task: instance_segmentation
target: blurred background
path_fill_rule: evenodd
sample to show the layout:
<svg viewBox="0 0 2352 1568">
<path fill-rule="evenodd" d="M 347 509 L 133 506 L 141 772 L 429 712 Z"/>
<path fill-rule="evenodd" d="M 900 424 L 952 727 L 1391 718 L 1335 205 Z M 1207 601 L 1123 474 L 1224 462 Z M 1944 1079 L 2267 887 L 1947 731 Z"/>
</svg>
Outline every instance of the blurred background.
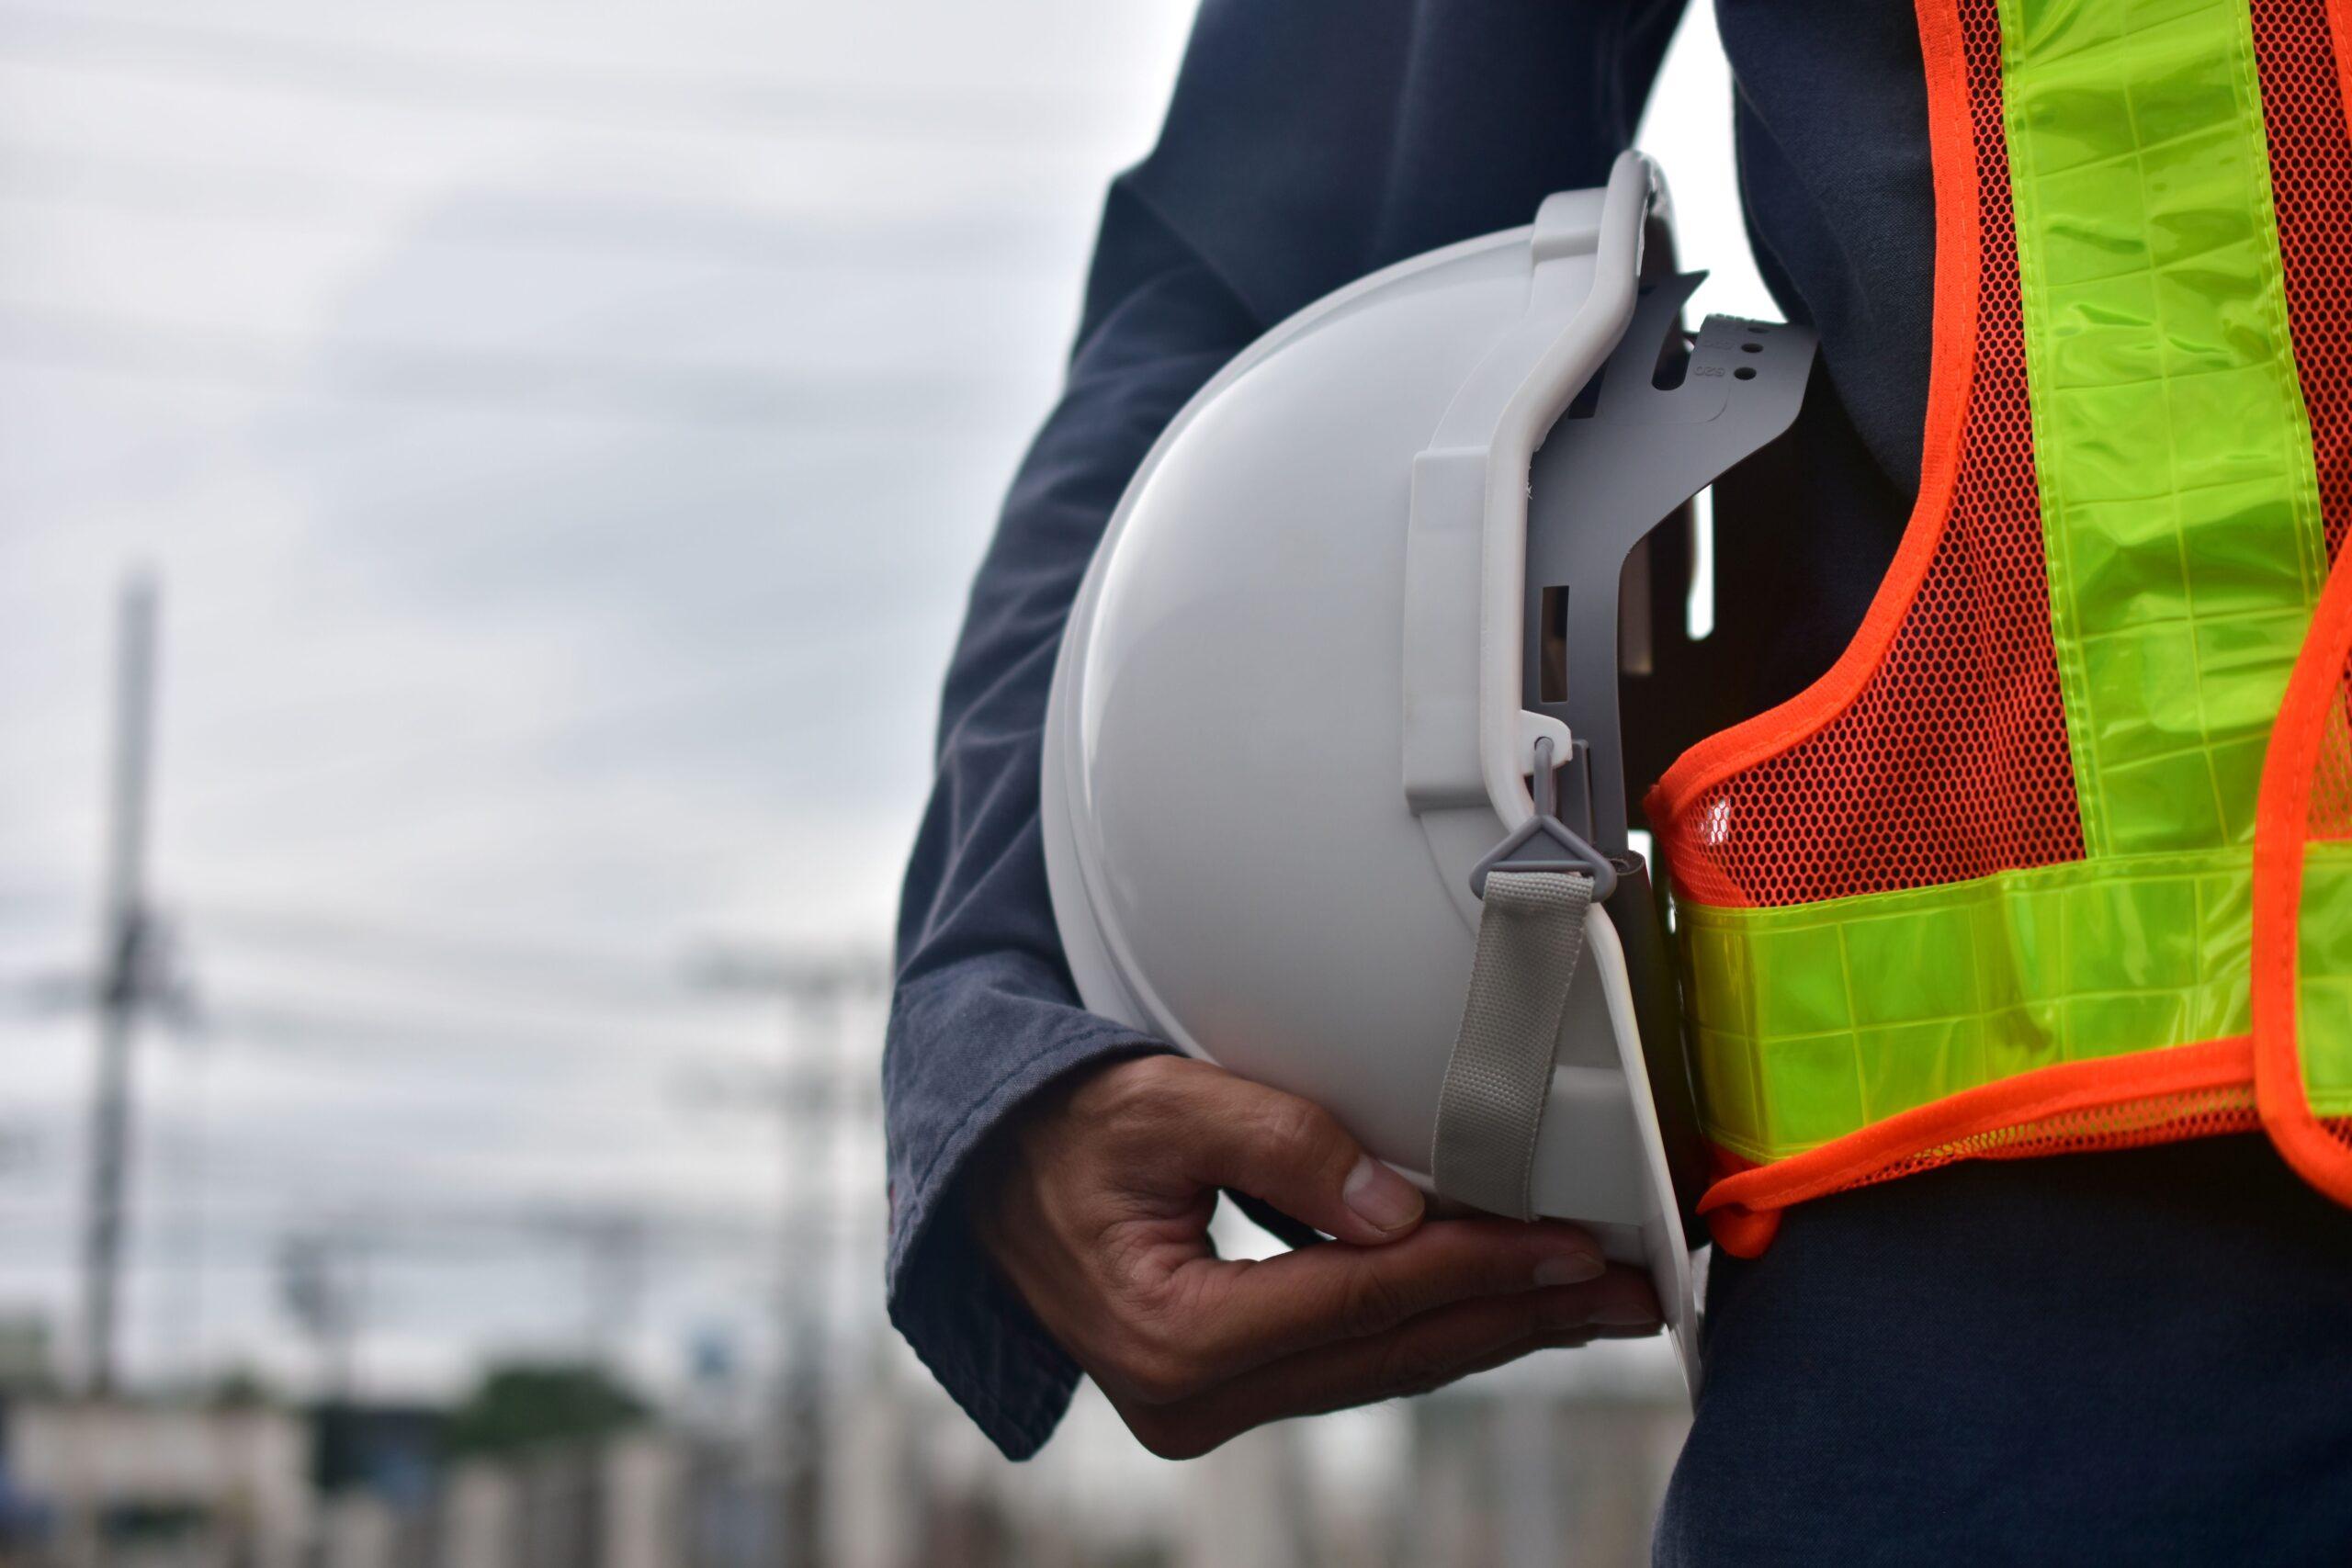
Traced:
<svg viewBox="0 0 2352 1568">
<path fill-rule="evenodd" d="M 999 493 L 1055 389 L 1104 182 L 1148 150 L 1190 22 L 1187 0 L 922 0 L 307 5 L 291 0 L 0 0 L 0 1562 L 555 1568 L 769 1565 L 1542 1562 L 1645 1562 L 1647 1525 L 1683 1428 L 1679 1382 L 1656 1344 L 1548 1357 L 1426 1400 L 1261 1432 L 1189 1467 L 1148 1458 L 1091 1393 L 1037 1461 L 1003 1463 L 933 1385 L 885 1323 L 876 1066 L 895 878 L 926 787 L 933 694 Z M 1644 140 L 1677 179 L 1687 261 L 1717 267 L 1703 309 L 1767 311 L 1734 211 L 1725 71 L 1704 14 L 1685 23 Z"/>
</svg>

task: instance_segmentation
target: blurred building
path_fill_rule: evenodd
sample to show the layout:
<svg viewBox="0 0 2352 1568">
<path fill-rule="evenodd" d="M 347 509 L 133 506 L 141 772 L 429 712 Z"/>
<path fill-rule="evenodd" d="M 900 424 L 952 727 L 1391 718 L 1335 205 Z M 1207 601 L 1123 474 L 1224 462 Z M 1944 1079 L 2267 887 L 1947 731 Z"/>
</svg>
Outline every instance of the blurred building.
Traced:
<svg viewBox="0 0 2352 1568">
<path fill-rule="evenodd" d="M 1083 1386 L 1062 1432 L 1027 1466 L 1002 1462 L 911 1361 L 899 1357 L 848 1397 L 835 1417 L 837 1481 L 830 1497 L 827 1562 L 843 1568 L 988 1568 L 1013 1564 L 1164 1564 L 1168 1568 L 1397 1568 L 1435 1562 L 1483 1568 L 1647 1563 L 1651 1527 L 1689 1421 L 1687 1404 L 1669 1359 L 1654 1345 L 1551 1355 L 1418 1400 L 1257 1430 L 1197 1461 L 1175 1465 L 1144 1456 L 1098 1394 Z"/>
<path fill-rule="evenodd" d="M 299 1416 L 265 1408 L 203 1409 L 116 1403 L 17 1402 L 5 1412 L 5 1469 L 11 1557 L 17 1561 L 141 1568 L 299 1568 L 311 1541 L 314 1513 L 309 1427 Z"/>
<path fill-rule="evenodd" d="M 1063 1432 L 1030 1464 L 1003 1462 L 902 1350 L 876 1345 L 861 1377 L 833 1385 L 826 1407 L 813 1568 L 1386 1568 L 1638 1564 L 1688 1416 L 1663 1358 L 1611 1355 L 1599 1370 L 1562 1356 L 1408 1403 L 1258 1430 L 1186 1465 L 1155 1461 L 1131 1442 L 1101 1396 L 1083 1389 Z M 334 1406 L 314 1411 L 20 1401 L 7 1410 L 0 1479 L 0 1561 L 29 1568 L 795 1568 L 789 1459 L 773 1445 L 663 1418 L 595 1435 L 542 1437 L 488 1454 L 450 1451 L 451 1413 Z"/>
</svg>

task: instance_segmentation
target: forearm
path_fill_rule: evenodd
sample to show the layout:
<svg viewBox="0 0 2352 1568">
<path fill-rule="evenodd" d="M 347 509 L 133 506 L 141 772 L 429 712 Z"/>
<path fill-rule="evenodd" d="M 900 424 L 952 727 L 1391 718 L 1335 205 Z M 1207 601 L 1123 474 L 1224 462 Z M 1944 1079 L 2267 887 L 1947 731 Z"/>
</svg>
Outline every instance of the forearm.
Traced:
<svg viewBox="0 0 2352 1568">
<path fill-rule="evenodd" d="M 888 1285 L 893 1320 L 949 1390 L 1008 1453 L 1027 1453 L 1043 1441 L 1067 1400 L 1076 1371 L 981 1259 L 960 1213 L 959 1183 L 981 1142 L 1014 1108 L 1067 1072 L 1155 1044 L 1081 1010 L 1063 964 L 1046 880 L 1036 805 L 1045 711 L 1053 662 L 1070 601 L 1122 489 L 1159 432 L 1196 389 L 1256 333 L 1257 322 L 1123 186 L 1108 202 L 1085 330 L 1063 396 L 1022 466 L 977 583 L 944 691 L 936 783 L 910 866 L 899 930 L 899 976 L 884 1061 L 892 1210 Z"/>
</svg>

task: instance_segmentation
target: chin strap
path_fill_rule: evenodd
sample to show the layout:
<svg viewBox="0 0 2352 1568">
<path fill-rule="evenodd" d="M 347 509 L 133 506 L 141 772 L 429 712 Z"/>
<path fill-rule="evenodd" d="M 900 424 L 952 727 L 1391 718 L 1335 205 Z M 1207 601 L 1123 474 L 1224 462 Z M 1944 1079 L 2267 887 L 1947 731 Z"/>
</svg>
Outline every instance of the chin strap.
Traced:
<svg viewBox="0 0 2352 1568">
<path fill-rule="evenodd" d="M 1517 871 L 1498 865 L 1486 876 L 1475 961 L 1461 1023 L 1441 1091 L 1431 1156 L 1431 1180 L 1441 1194 L 1493 1213 L 1524 1220 L 1534 1218 L 1531 1191 L 1533 1155 L 1550 1089 L 1552 1070 L 1567 998 L 1579 961 L 1596 879 L 1580 872 Z"/>
</svg>

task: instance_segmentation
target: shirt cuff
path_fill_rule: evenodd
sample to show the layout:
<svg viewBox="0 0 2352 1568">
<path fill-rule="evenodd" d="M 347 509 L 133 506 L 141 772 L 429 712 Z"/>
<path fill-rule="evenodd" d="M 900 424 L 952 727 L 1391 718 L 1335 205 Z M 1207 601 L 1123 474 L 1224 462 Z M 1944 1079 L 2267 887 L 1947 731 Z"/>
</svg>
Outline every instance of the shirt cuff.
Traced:
<svg viewBox="0 0 2352 1568">
<path fill-rule="evenodd" d="M 1023 992 L 1027 987 L 976 985 L 971 976 L 949 970 L 902 989 L 893 1011 L 891 1032 L 941 1038 L 1018 1040 L 1024 1046 L 1019 1057 L 970 1086 L 892 1084 L 891 1105 L 924 1111 L 890 1126 L 890 1232 L 885 1286 L 890 1319 L 940 1383 L 1010 1460 L 1028 1459 L 1046 1442 L 1069 1404 L 1080 1371 L 1005 1281 L 979 1244 L 965 1211 L 962 1179 L 979 1145 L 1030 1098 L 1063 1075 L 1097 1063 L 1167 1048 L 1119 1024 Z M 944 1066 L 939 1052 L 888 1051 L 885 1074 L 895 1078 L 911 1067 Z M 961 1064 L 989 1061 L 991 1052 L 961 1055 Z"/>
</svg>

